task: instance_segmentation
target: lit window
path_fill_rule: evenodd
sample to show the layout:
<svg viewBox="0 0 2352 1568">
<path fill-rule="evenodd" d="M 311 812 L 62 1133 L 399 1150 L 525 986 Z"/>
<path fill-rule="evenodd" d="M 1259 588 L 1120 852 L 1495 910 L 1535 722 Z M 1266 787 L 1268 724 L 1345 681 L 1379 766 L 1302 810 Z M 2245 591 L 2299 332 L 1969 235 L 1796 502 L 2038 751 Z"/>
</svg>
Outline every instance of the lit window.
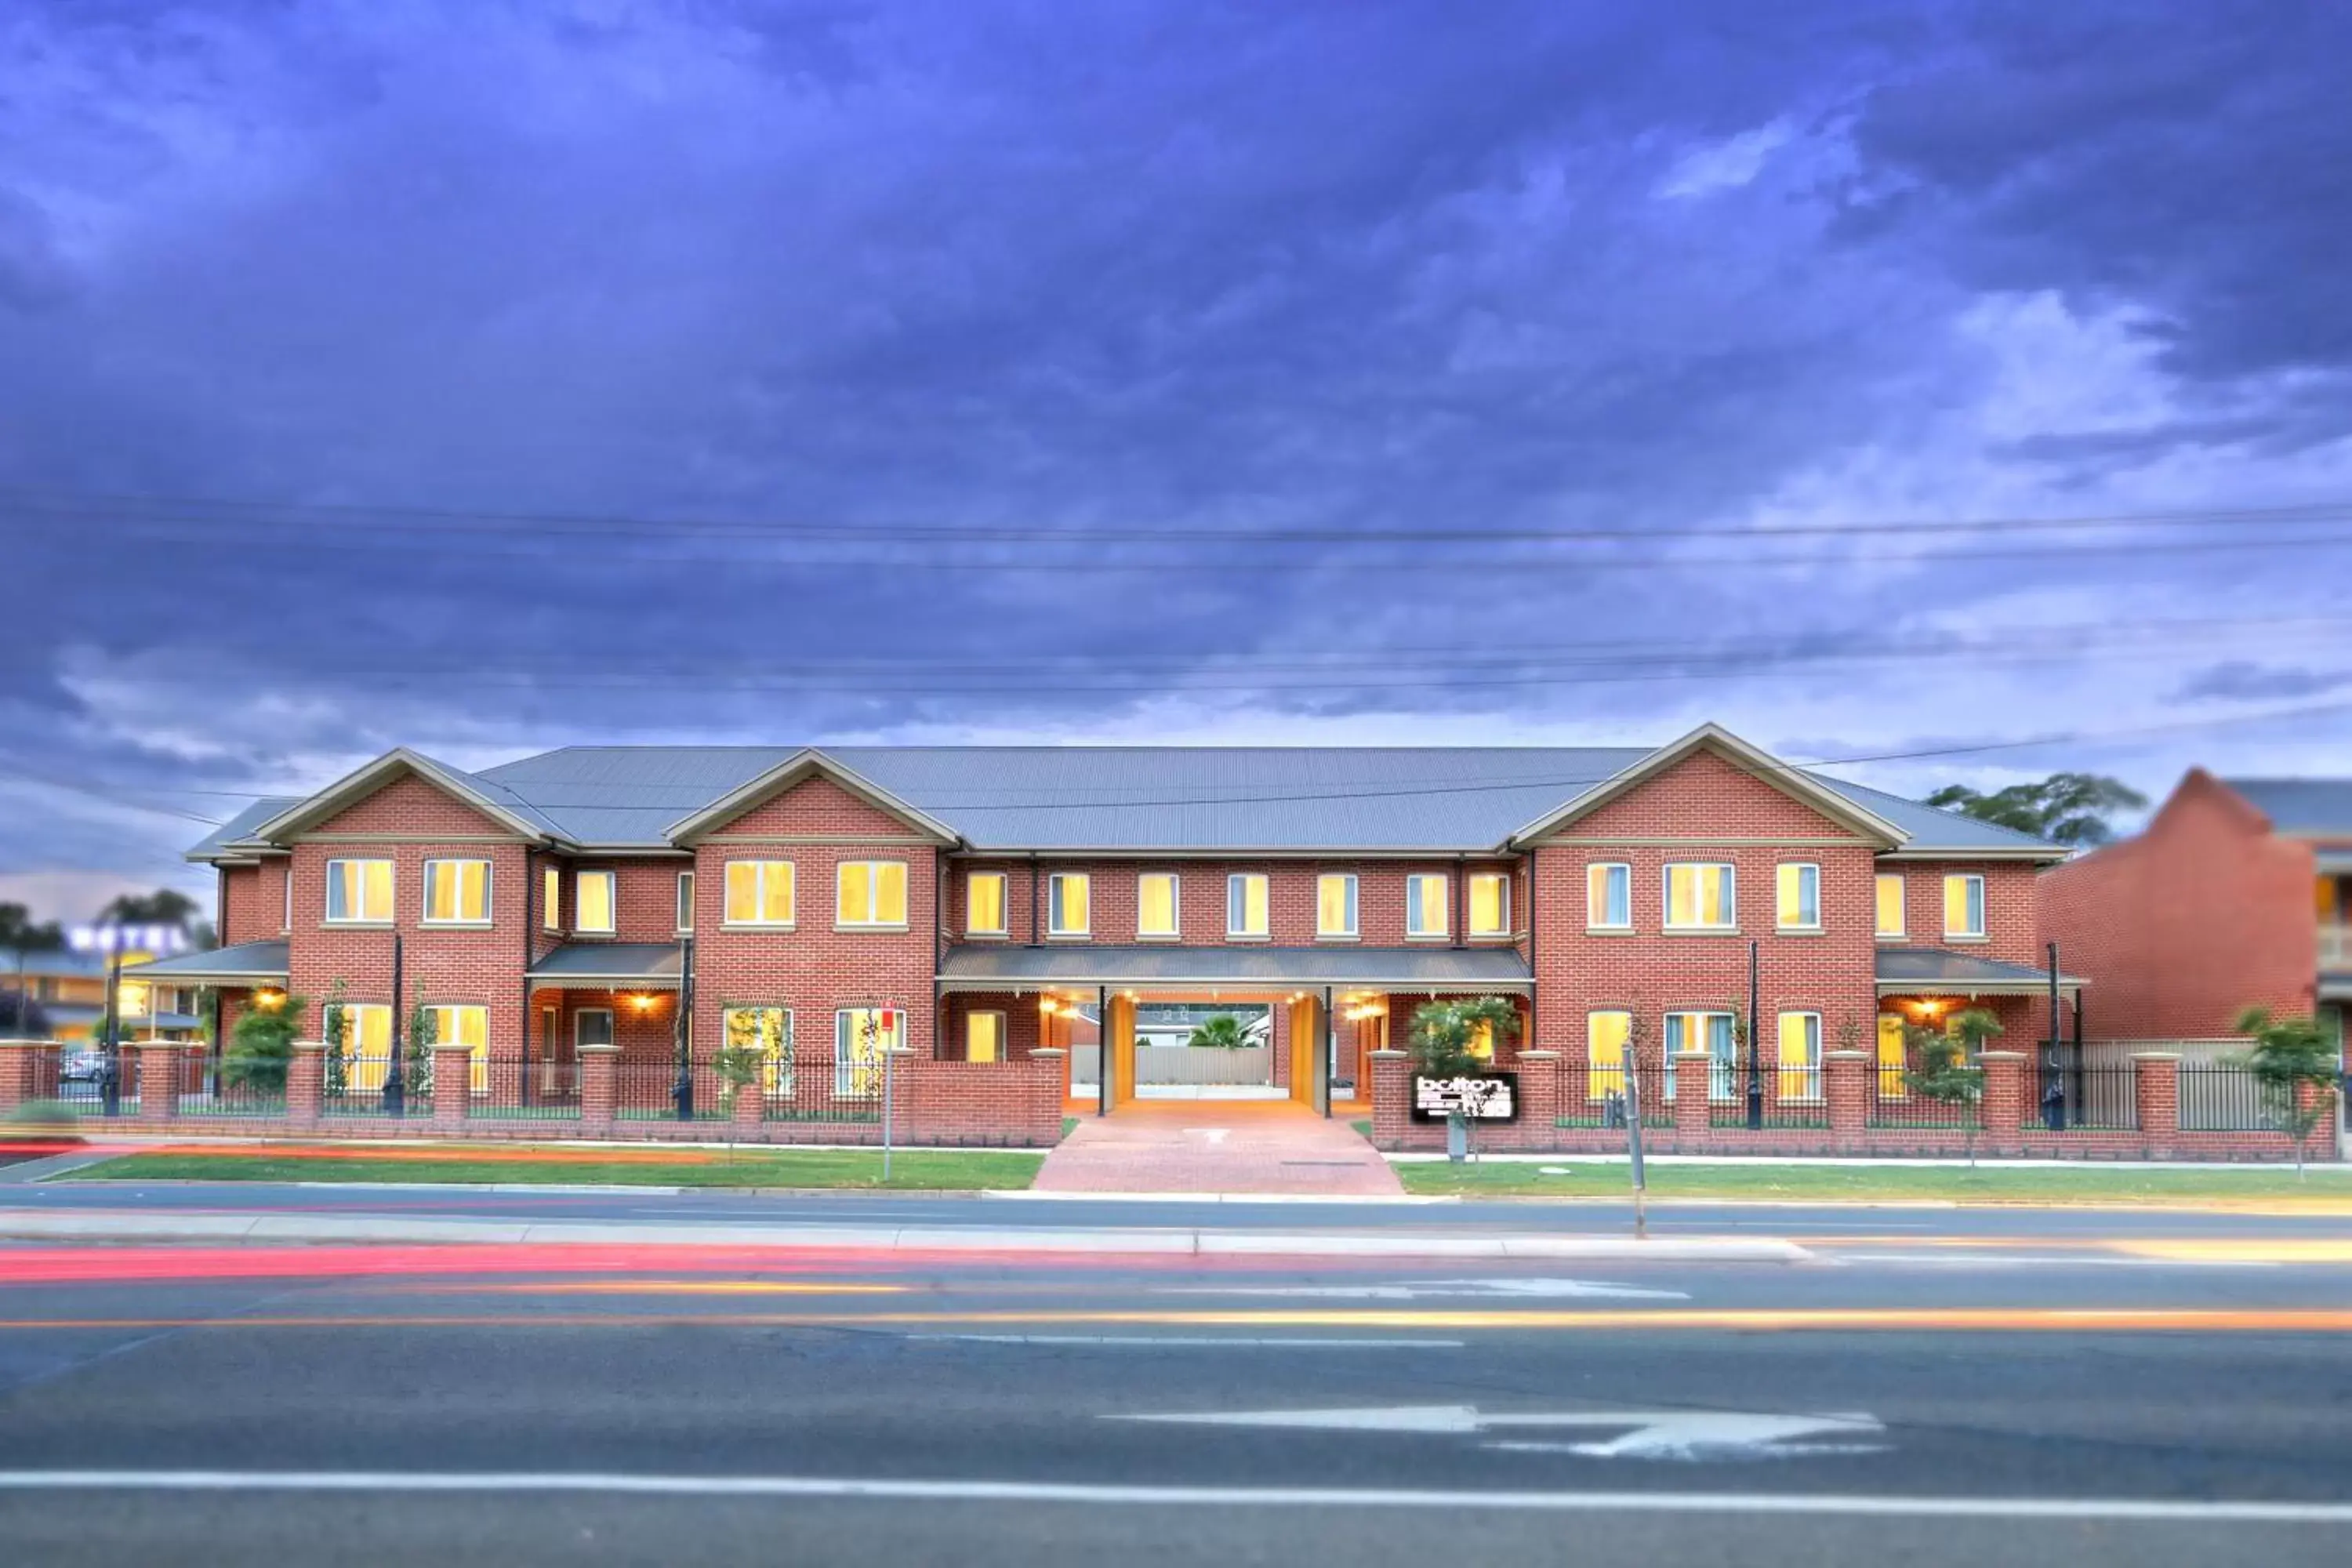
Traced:
<svg viewBox="0 0 2352 1568">
<path fill-rule="evenodd" d="M 331 1093 L 340 1068 L 340 1079 L 347 1094 L 368 1094 L 382 1090 L 390 1058 L 392 1009 L 384 1004 L 341 1004 L 341 1037 L 339 1048 L 332 1053 L 342 1059 L 327 1064 Z M 331 1047 L 339 1044 L 331 1038 Z"/>
<path fill-rule="evenodd" d="M 1729 1012 L 1686 1012 L 1666 1014 L 1664 1044 L 1667 1057 L 1665 1086 L 1669 1098 L 1674 1092 L 1675 1058 L 1685 1051 L 1703 1050 L 1710 1057 L 1709 1097 L 1719 1101 L 1736 1099 L 1733 1016 Z"/>
<path fill-rule="evenodd" d="M 836 1014 L 835 1066 L 835 1098 L 878 1098 L 883 1087 L 885 1054 L 902 1045 L 906 1016 L 902 1009 L 886 1006 L 840 1009 Z"/>
<path fill-rule="evenodd" d="M 1343 938 L 1358 936 L 1358 877 L 1351 873 L 1327 873 L 1319 876 L 1318 881 L 1318 937 Z"/>
<path fill-rule="evenodd" d="M 1631 1035 L 1632 1015 L 1626 1011 L 1605 1010 L 1588 1013 L 1588 1099 L 1599 1102 L 1612 1094 L 1622 1096 L 1628 1091 L 1625 1080 L 1626 1049 Z"/>
<path fill-rule="evenodd" d="M 1495 1026 L 1492 1021 L 1482 1019 L 1473 1023 L 1466 1047 L 1469 1056 L 1491 1063 L 1495 1054 Z"/>
<path fill-rule="evenodd" d="M 327 889 L 325 920 L 331 923 L 390 922 L 394 917 L 394 863 L 388 859 L 344 859 L 327 862 Z"/>
<path fill-rule="evenodd" d="M 1588 928 L 1599 930 L 1631 930 L 1632 924 L 1630 907 L 1631 866 L 1624 863 L 1596 863 L 1588 866 Z"/>
<path fill-rule="evenodd" d="M 542 907 L 541 917 L 543 929 L 550 931 L 558 931 L 562 929 L 561 913 L 562 874 L 560 868 L 550 865 L 542 870 Z"/>
<path fill-rule="evenodd" d="M 456 860 L 428 859 L 424 866 L 424 924 L 485 924 L 490 921 L 490 861 L 472 859 Z"/>
<path fill-rule="evenodd" d="M 1777 867 L 1776 925 L 1785 930 L 1815 930 L 1821 927 L 1820 902 L 1820 868 L 1808 863 L 1785 863 Z"/>
<path fill-rule="evenodd" d="M 1984 878 L 1976 874 L 1950 874 L 1944 879 L 1945 933 L 1948 938 L 1980 939 L 1986 935 Z"/>
<path fill-rule="evenodd" d="M 1777 1098 L 1780 1100 L 1813 1100 L 1821 1098 L 1821 1021 L 1818 1013 L 1783 1012 L 1779 1016 Z"/>
<path fill-rule="evenodd" d="M 1149 872 L 1139 875 L 1137 928 L 1139 938 L 1173 938 L 1179 935 L 1179 879 L 1177 874 L 1166 872 Z"/>
<path fill-rule="evenodd" d="M 1665 911 L 1664 924 L 1666 930 L 1736 930 L 1733 866 L 1720 863 L 1677 863 L 1665 866 Z"/>
<path fill-rule="evenodd" d="M 966 885 L 966 932 L 971 935 L 1007 935 L 1008 880 L 1006 874 L 1001 871 L 974 871 L 968 874 Z"/>
<path fill-rule="evenodd" d="M 966 1018 L 965 1060 L 974 1063 L 992 1063 L 1003 1059 L 1006 1027 L 1006 1013 L 995 1010 L 969 1012 Z"/>
<path fill-rule="evenodd" d="M 1234 873 L 1228 879 L 1228 936 L 1262 937 L 1268 935 L 1269 926 L 1268 905 L 1269 881 L 1265 874 Z"/>
<path fill-rule="evenodd" d="M 837 866 L 837 924 L 845 927 L 903 928 L 907 923 L 907 865 L 900 861 L 844 861 Z"/>
<path fill-rule="evenodd" d="M 1087 874 L 1076 872 L 1055 872 L 1049 879 L 1048 900 L 1049 935 L 1087 935 L 1090 928 L 1090 881 Z"/>
<path fill-rule="evenodd" d="M 676 928 L 680 934 L 691 934 L 694 930 L 694 910 L 696 875 L 691 871 L 682 871 L 677 875 Z"/>
<path fill-rule="evenodd" d="M 611 870 L 584 870 L 575 873 L 573 930 L 580 933 L 610 934 L 616 929 L 616 874 Z"/>
<path fill-rule="evenodd" d="M 434 1005 L 424 1009 L 430 1041 L 416 1041 L 417 1047 L 463 1045 L 469 1048 L 469 1090 L 477 1095 L 488 1093 L 488 1008 L 480 1005 Z"/>
<path fill-rule="evenodd" d="M 789 927 L 795 921 L 794 864 L 787 860 L 737 860 L 727 863 L 724 923 L 730 926 Z"/>
<path fill-rule="evenodd" d="M 1876 1047 L 1878 1079 L 1878 1096 L 1883 1099 L 1900 1099 L 1906 1095 L 1908 1087 L 1906 1076 L 1907 1037 L 1905 1019 L 1898 1014 L 1880 1014 L 1877 1018 Z"/>
<path fill-rule="evenodd" d="M 1444 937 L 1449 932 L 1447 878 L 1439 874 L 1415 874 L 1406 878 L 1406 932 L 1409 937 Z"/>
<path fill-rule="evenodd" d="M 759 1058 L 763 1090 L 769 1094 L 789 1093 L 791 1086 L 792 1012 L 777 1006 L 740 1006 L 722 1009 L 722 1026 L 725 1047 L 731 1054 L 752 1053 Z"/>
<path fill-rule="evenodd" d="M 281 880 L 282 902 L 283 900 L 281 930 L 290 933 L 292 920 L 292 882 L 291 865 L 289 861 L 282 867 L 283 874 Z"/>
<path fill-rule="evenodd" d="M 1881 937 L 1900 937 L 1906 934 L 1906 879 L 1902 873 L 1880 873 L 1875 878 L 1875 934 Z"/>
<path fill-rule="evenodd" d="M 1468 883 L 1468 934 L 1472 936 L 1507 936 L 1510 931 L 1509 913 L 1509 884 L 1507 873 L 1499 872 L 1471 873 Z"/>
</svg>

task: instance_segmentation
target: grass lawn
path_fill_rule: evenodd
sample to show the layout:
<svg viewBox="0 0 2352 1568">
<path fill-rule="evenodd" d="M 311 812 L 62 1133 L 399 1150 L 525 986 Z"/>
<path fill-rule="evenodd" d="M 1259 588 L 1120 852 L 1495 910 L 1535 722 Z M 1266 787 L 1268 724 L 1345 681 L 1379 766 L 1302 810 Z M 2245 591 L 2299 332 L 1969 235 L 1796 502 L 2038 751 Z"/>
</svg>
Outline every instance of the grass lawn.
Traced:
<svg viewBox="0 0 2352 1568">
<path fill-rule="evenodd" d="M 65 1179 L 558 1184 L 684 1187 L 882 1188 L 881 1152 L 874 1150 L 623 1150 L 415 1146 L 389 1149 L 307 1146 L 223 1149 L 179 1147 L 130 1154 L 74 1171 Z M 1030 1185 L 1044 1156 L 1033 1152 L 901 1150 L 893 1154 L 890 1190 L 1024 1189 Z"/>
<path fill-rule="evenodd" d="M 2299 1184 L 2292 1168 L 2133 1171 L 2089 1166 L 2065 1169 L 1817 1164 L 1762 1165 L 1701 1165 L 1653 1163 L 1648 1169 L 1648 1189 L 1652 1196 L 1757 1200 L 1880 1200 L 1930 1199 L 1984 1202 L 2176 1203 L 2238 1199 L 2352 1203 L 2352 1170 L 2341 1165 L 2314 1166 Z M 1538 1163 L 1504 1162 L 1457 1164 L 1433 1161 L 1395 1166 L 1408 1194 L 1477 1196 L 1625 1197 L 1630 1188 L 1625 1166 L 1564 1163 L 1549 1167 L 1568 1173 L 1546 1174 Z"/>
</svg>

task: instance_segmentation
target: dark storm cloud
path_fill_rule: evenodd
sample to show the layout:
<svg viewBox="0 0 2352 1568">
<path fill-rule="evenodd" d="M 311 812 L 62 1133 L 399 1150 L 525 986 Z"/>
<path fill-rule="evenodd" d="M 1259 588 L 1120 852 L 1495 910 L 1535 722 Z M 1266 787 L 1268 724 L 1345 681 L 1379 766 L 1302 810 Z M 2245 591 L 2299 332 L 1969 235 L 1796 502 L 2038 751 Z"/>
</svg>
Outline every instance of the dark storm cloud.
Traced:
<svg viewBox="0 0 2352 1568">
<path fill-rule="evenodd" d="M 1641 7 L 1525 5 L 354 4 L 30 6 L 0 27 L 0 474 L 1 763 L 37 757 L 55 776 L 237 790 L 401 742 L 509 751 L 551 739 L 707 733 L 798 739 L 935 721 L 1062 729 L 1134 709 L 1139 685 L 1193 689 L 1203 708 L 1302 719 L 1425 712 L 1643 717 L 1661 689 L 1636 683 L 1412 685 L 1433 655 L 1513 626 L 1550 644 L 1883 636 L 1890 602 L 1806 574 L 1609 569 L 1649 542 L 1593 545 L 1600 569 L 1446 570 L 1444 541 L 1349 551 L 1102 543 L 1076 551 L 989 539 L 986 529 L 1667 529 L 1735 517 L 1851 454 L 1920 452 L 1996 373 L 1960 324 L 1989 290 L 2052 290 L 2142 310 L 2171 362 L 2215 384 L 2284 366 L 2334 367 L 2346 300 L 2319 260 L 2343 217 L 2312 200 L 2344 119 L 2317 97 L 2331 12 L 2063 21 L 2014 7 L 1684 5 L 1666 26 Z M 1990 444 L 1993 465 L 2094 476 L 2187 447 L 2289 450 L 2326 428 L 2334 398 L 2301 387 L 2099 429 L 2039 431 Z M 362 507 L 957 530 L 952 537 L 809 542 L 362 513 Z M 1261 684 L 1222 655 L 1377 655 L 1393 688 Z M 298 503 L 266 517 L 147 501 L 89 512 L 29 498 L 23 489 Z M 1939 564 L 1928 605 L 1997 594 L 2018 574 L 1993 560 Z M 0 867 L 46 853 L 52 796 L 0 820 Z M 927 658 L 922 680 L 843 682 L 839 660 Z M 1088 673 L 1074 682 L 990 673 L 991 662 L 1054 657 Z M 2156 587 L 2179 574 L 2154 555 L 2094 569 Z"/>
</svg>

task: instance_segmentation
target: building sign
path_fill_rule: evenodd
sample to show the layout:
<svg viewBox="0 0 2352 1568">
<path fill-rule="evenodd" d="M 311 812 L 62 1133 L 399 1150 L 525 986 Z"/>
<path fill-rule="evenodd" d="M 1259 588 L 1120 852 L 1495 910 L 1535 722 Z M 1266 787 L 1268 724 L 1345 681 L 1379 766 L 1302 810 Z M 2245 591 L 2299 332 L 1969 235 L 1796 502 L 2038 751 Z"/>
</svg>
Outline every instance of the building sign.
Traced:
<svg viewBox="0 0 2352 1568">
<path fill-rule="evenodd" d="M 1484 1073 L 1438 1077 L 1415 1074 L 1411 1080 L 1412 1090 L 1412 1117 L 1416 1123 L 1444 1122 L 1457 1110 L 1470 1119 L 1484 1121 L 1516 1121 L 1519 1113 L 1515 1073 Z"/>
<path fill-rule="evenodd" d="M 73 952 L 83 952 L 163 955 L 181 952 L 188 948 L 187 933 L 179 926 L 167 924 L 125 925 L 76 925 L 68 931 L 68 946 Z"/>
</svg>

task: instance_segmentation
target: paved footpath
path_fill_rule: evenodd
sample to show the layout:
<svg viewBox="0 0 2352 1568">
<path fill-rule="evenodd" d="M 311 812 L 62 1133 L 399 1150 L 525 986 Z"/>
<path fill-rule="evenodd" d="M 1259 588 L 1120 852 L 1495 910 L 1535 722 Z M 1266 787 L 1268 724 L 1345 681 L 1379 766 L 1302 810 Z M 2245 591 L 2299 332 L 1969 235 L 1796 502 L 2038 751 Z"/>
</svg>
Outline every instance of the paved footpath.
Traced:
<svg viewBox="0 0 2352 1568">
<path fill-rule="evenodd" d="M 1345 1121 L 1323 1118 L 1288 1102 L 1139 1101 L 1120 1107 L 1108 1117 L 1089 1117 L 1047 1155 L 1033 1190 L 1047 1193 L 1250 1194 L 1395 1197 L 1403 1191 L 1390 1163 Z"/>
</svg>

